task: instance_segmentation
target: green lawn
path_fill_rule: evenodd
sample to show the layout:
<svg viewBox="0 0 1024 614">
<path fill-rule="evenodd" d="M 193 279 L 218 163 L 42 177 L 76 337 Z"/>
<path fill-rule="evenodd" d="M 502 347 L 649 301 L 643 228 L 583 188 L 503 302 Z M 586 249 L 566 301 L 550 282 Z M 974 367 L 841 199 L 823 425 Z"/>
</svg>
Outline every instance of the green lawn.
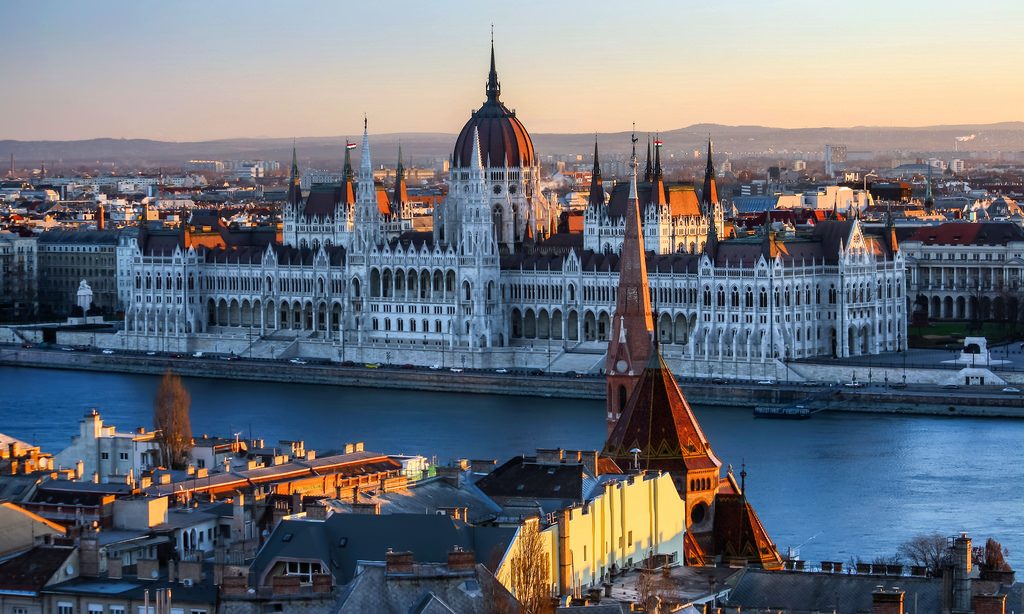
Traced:
<svg viewBox="0 0 1024 614">
<path fill-rule="evenodd" d="M 982 323 L 979 330 L 976 324 L 968 321 L 945 321 L 934 322 L 925 327 L 911 326 L 909 332 L 910 347 L 925 348 L 945 347 L 950 344 L 961 342 L 966 336 L 982 336 L 987 338 L 990 343 L 996 343 L 1013 340 L 1021 337 L 1021 330 L 1008 323 L 990 322 Z"/>
</svg>

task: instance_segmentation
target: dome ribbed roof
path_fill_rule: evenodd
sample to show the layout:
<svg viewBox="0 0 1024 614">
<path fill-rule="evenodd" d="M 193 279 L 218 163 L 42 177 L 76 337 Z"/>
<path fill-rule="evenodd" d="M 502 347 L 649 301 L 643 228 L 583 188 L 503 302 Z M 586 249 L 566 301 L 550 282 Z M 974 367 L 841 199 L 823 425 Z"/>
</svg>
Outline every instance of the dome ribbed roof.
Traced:
<svg viewBox="0 0 1024 614">
<path fill-rule="evenodd" d="M 469 167 L 472 153 L 474 128 L 479 131 L 481 160 L 487 167 L 521 167 L 536 164 L 532 141 L 524 126 L 500 100 L 500 88 L 495 67 L 493 43 L 492 42 L 490 71 L 486 89 L 487 99 L 480 109 L 474 112 L 459 134 L 453 154 L 453 167 Z"/>
</svg>

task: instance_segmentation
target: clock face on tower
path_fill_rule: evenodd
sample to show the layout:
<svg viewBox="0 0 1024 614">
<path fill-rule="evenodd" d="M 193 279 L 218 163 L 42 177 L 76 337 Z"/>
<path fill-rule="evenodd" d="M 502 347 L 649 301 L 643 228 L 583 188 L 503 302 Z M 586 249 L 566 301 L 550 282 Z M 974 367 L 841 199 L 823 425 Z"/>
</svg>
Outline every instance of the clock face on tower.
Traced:
<svg viewBox="0 0 1024 614">
<path fill-rule="evenodd" d="M 616 363 L 615 367 L 617 371 L 623 373 L 627 371 L 628 367 L 628 363 L 624 360 L 620 359 Z"/>
</svg>

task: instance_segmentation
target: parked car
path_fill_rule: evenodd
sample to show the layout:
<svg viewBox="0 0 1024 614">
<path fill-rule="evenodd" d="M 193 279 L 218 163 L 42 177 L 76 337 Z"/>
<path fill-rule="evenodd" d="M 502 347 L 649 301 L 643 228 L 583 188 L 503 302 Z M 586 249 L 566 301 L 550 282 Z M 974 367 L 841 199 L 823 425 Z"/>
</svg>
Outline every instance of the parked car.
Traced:
<svg viewBox="0 0 1024 614">
<path fill-rule="evenodd" d="M 952 384 L 945 384 L 941 386 L 942 389 L 951 390 L 959 389 L 960 387 L 959 385 L 950 383 Z"/>
<path fill-rule="evenodd" d="M 502 368 L 500 368 L 495 370 L 495 372 L 499 374 L 506 374 L 509 372 L 508 369 Z"/>
<path fill-rule="evenodd" d="M 145 354 L 148 356 L 154 356 L 158 353 L 154 351 L 147 351 Z"/>
<path fill-rule="evenodd" d="M 442 368 L 440 364 L 433 364 L 428 367 L 431 370 L 439 370 Z"/>
<path fill-rule="evenodd" d="M 104 349 L 102 350 L 102 354 L 107 355 L 111 355 L 115 353 L 114 350 L 107 348 L 109 349 Z"/>
<path fill-rule="evenodd" d="M 1011 386 L 1007 386 L 1002 389 L 1002 392 L 1007 393 L 1020 393 L 1021 389 Z"/>
<path fill-rule="evenodd" d="M 461 373 L 465 370 L 464 369 L 456 367 L 453 367 L 449 369 L 449 370 L 454 373 Z"/>
<path fill-rule="evenodd" d="M 370 369 L 377 369 L 381 367 L 380 363 L 366 363 L 365 362 L 364 367 Z"/>
<path fill-rule="evenodd" d="M 307 361 L 306 361 L 301 358 L 296 357 L 289 360 L 290 363 L 298 365 L 304 365 L 308 364 Z"/>
<path fill-rule="evenodd" d="M 768 379 L 763 379 L 758 381 L 757 384 L 760 385 L 775 385 L 776 381 L 774 379 L 766 378 Z"/>
</svg>

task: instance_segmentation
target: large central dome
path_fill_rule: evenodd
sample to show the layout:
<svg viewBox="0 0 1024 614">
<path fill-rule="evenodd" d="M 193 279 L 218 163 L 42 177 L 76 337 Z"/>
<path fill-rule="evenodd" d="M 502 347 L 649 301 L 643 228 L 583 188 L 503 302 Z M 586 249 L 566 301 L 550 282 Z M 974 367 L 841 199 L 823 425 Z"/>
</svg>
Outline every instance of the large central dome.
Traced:
<svg viewBox="0 0 1024 614">
<path fill-rule="evenodd" d="M 532 141 L 524 126 L 506 106 L 499 100 L 500 88 L 495 67 L 494 50 L 492 41 L 490 71 L 486 89 L 487 99 L 481 108 L 474 112 L 460 133 L 456 143 L 453 155 L 453 167 L 469 167 L 472 153 L 474 127 L 479 131 L 480 149 L 483 165 L 490 167 L 523 167 L 535 165 L 535 159 Z"/>
</svg>

